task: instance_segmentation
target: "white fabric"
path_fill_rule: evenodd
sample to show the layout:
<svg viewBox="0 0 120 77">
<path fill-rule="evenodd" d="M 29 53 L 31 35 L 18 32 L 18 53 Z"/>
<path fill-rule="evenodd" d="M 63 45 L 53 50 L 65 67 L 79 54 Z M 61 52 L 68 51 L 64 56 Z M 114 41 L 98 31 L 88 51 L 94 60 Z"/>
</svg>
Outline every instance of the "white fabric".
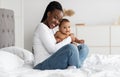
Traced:
<svg viewBox="0 0 120 77">
<path fill-rule="evenodd" d="M 13 46 L 9 47 L 7 47 L 0 49 L 1 50 L 9 52 L 14 54 L 18 56 L 22 59 L 24 60 L 25 64 L 28 64 L 33 65 L 34 58 L 33 54 L 29 51 L 25 49 L 19 47 Z"/>
<path fill-rule="evenodd" d="M 94 54 L 92 55 L 86 59 L 85 64 L 84 62 L 83 69 L 87 71 L 88 71 L 88 75 L 91 77 L 120 77 L 120 55 L 106 55 Z"/>
<path fill-rule="evenodd" d="M 89 56 L 84 63 L 83 67 L 79 69 L 70 69 L 62 70 L 58 69 L 54 70 L 47 70 L 41 71 L 43 70 L 37 70 L 29 68 L 23 66 L 22 68 L 17 68 L 19 69 L 8 72 L 3 72 L 1 68 L 0 71 L 0 77 L 120 77 L 120 55 L 103 55 L 95 54 L 90 56 Z"/>
<path fill-rule="evenodd" d="M 8 52 L 2 51 L 0 51 L 0 69 L 6 71 L 10 71 L 18 68 L 23 66 L 24 62 L 22 59 L 15 55 Z"/>
<path fill-rule="evenodd" d="M 66 39 L 61 42 L 56 44 L 56 42 L 53 31 L 51 30 L 53 29 L 49 29 L 45 24 L 41 23 L 36 27 L 36 29 L 34 33 L 33 47 L 35 55 L 35 65 L 43 61 L 47 58 L 52 54 L 65 45 L 70 43 L 71 41 L 71 37 L 66 38 Z"/>
</svg>

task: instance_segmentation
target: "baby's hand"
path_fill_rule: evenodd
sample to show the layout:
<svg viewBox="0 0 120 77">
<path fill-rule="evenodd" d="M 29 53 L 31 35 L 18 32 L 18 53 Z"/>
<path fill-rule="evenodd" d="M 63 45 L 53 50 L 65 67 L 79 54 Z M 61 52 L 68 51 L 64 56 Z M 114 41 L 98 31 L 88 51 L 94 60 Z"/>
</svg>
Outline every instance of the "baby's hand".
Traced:
<svg viewBox="0 0 120 77">
<path fill-rule="evenodd" d="M 73 35 L 74 37 L 74 33 L 70 33 L 69 35 Z"/>
<path fill-rule="evenodd" d="M 58 43 L 62 41 L 61 39 L 57 38 L 56 41 L 56 43 Z"/>
<path fill-rule="evenodd" d="M 80 45 L 81 44 L 84 44 L 84 40 L 79 40 Z"/>
</svg>

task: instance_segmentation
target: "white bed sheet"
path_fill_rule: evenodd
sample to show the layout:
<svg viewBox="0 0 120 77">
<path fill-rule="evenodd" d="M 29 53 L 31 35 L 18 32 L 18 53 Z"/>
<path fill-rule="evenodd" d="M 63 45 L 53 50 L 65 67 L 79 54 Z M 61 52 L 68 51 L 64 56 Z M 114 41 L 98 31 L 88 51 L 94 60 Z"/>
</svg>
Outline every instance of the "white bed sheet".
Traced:
<svg viewBox="0 0 120 77">
<path fill-rule="evenodd" d="M 27 65 L 22 67 L 22 68 L 17 69 L 13 71 L 8 72 L 4 72 L 4 74 L 2 70 L 0 70 L 0 77 L 120 77 L 120 55 L 101 55 L 95 54 L 90 56 L 86 59 L 86 60 L 82 68 L 78 69 L 73 69 L 59 70 L 61 69 L 53 70 L 44 70 L 44 71 L 32 69 L 32 66 L 27 66 Z"/>
<path fill-rule="evenodd" d="M 53 70 L 43 70 L 45 71 L 41 70 L 36 70 L 29 68 L 24 67 L 10 72 L 7 72 L 5 76 L 5 74 L 3 74 L 3 77 L 87 77 L 87 76 L 86 72 L 82 71 L 79 69 L 73 69 L 59 70 L 61 69 Z"/>
<path fill-rule="evenodd" d="M 32 53 L 24 49 L 16 47 L 10 47 L 1 49 L 0 50 L 4 51 L 3 50 L 11 53 L 18 56 L 19 57 L 24 61 L 24 62 L 23 66 L 15 69 L 14 70 L 6 71 L 2 69 L 0 69 L 0 77 L 120 77 L 120 55 L 106 55 L 94 54 L 88 57 L 87 58 L 84 63 L 82 68 L 78 69 L 73 69 L 59 70 L 61 69 L 53 70 L 36 70 L 31 68 L 33 68 L 33 64 L 34 60 L 33 55 Z M 9 53 L 8 55 L 10 56 Z M 19 61 L 14 61 L 17 62 Z M 5 57 L 4 55 L 3 57 Z M 19 62 L 21 62 L 20 60 Z"/>
</svg>

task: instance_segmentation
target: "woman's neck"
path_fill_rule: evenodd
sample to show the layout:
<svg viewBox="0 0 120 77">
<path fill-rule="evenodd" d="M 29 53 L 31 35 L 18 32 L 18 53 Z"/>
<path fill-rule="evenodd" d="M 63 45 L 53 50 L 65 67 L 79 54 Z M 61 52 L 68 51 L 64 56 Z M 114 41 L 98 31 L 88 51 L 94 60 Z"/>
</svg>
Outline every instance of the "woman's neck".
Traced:
<svg viewBox="0 0 120 77">
<path fill-rule="evenodd" d="M 50 28 L 48 25 L 48 23 L 46 19 L 43 23 L 49 27 Z"/>
</svg>

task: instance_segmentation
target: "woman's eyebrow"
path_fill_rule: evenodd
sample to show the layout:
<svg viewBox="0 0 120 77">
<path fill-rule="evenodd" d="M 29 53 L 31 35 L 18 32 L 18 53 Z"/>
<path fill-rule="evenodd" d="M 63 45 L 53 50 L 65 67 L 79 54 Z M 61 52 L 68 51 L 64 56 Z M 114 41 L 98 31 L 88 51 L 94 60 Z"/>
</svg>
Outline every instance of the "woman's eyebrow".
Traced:
<svg viewBox="0 0 120 77">
<path fill-rule="evenodd" d="M 56 19 L 60 21 L 62 20 L 59 16 L 55 15 Z"/>
</svg>

